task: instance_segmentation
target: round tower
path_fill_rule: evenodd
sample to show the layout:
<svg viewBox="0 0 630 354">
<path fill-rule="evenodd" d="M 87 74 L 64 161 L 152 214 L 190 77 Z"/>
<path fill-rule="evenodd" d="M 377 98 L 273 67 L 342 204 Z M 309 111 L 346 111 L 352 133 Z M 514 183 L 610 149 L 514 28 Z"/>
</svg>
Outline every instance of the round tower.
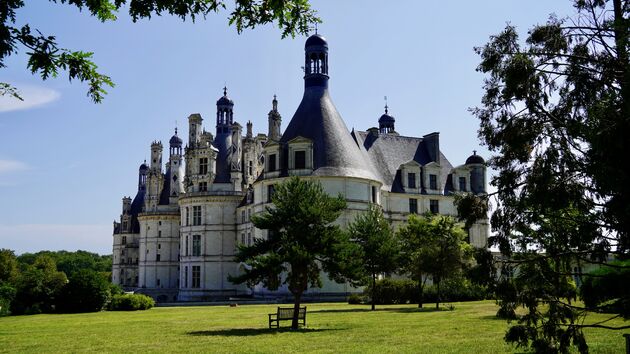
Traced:
<svg viewBox="0 0 630 354">
<path fill-rule="evenodd" d="M 281 137 L 280 128 L 281 130 L 281 116 L 278 110 L 278 102 L 275 94 L 272 101 L 272 110 L 268 114 L 268 135 L 269 139 L 274 141 L 278 141 Z"/>
<path fill-rule="evenodd" d="M 470 167 L 470 178 L 471 190 L 474 194 L 487 193 L 485 188 L 486 184 L 485 178 L 486 174 L 486 168 L 484 159 L 480 156 L 476 154 L 476 151 L 473 151 L 473 155 L 469 156 L 465 162 L 466 166 Z"/>
</svg>

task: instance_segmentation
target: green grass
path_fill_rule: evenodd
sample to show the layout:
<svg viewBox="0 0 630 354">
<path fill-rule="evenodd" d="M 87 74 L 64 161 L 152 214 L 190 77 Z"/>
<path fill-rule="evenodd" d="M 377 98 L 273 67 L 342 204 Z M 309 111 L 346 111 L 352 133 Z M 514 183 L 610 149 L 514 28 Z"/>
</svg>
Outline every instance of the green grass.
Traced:
<svg viewBox="0 0 630 354">
<path fill-rule="evenodd" d="M 507 325 L 505 321 L 494 318 L 497 308 L 493 301 L 454 303 L 455 311 L 433 311 L 430 304 L 422 311 L 411 305 L 377 306 L 377 311 L 371 313 L 367 306 L 335 303 L 308 304 L 307 329 L 297 331 L 268 329 L 267 314 L 275 311 L 276 305 L 251 305 L 232 308 L 225 306 L 155 308 L 147 311 L 131 312 L 105 312 L 85 314 L 17 316 L 0 318 L 0 352 L 26 353 L 31 352 L 145 352 L 280 353 L 284 352 L 361 353 L 405 352 L 410 353 L 488 353 L 515 352 L 515 348 L 504 343 L 503 338 Z M 619 331 L 588 329 L 586 335 L 592 353 L 623 353 L 624 339 Z M 602 320 L 602 315 L 591 315 L 589 321 Z"/>
</svg>

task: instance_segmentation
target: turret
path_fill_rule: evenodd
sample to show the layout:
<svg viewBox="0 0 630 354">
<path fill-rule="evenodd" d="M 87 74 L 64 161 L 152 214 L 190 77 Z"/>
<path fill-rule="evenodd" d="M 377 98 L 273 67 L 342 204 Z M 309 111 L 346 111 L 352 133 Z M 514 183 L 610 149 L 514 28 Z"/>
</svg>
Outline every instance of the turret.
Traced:
<svg viewBox="0 0 630 354">
<path fill-rule="evenodd" d="M 476 151 L 473 151 L 473 155 L 468 157 L 465 164 L 470 168 L 470 177 L 471 191 L 475 194 L 486 193 L 485 184 L 486 167 L 484 159 L 480 156 L 476 154 Z"/>
<path fill-rule="evenodd" d="M 194 148 L 199 141 L 202 133 L 202 122 L 203 120 L 200 114 L 196 113 L 197 114 L 192 114 L 188 117 L 189 125 L 189 138 L 188 147 Z"/>
<path fill-rule="evenodd" d="M 183 180 L 184 174 L 182 160 L 182 139 L 177 136 L 177 128 L 175 128 L 175 133 L 169 141 L 170 149 L 169 147 L 170 153 L 168 167 L 170 174 L 170 182 L 169 198 L 175 198 L 184 191 L 183 184 Z M 176 200 L 172 200 L 171 203 L 176 203 Z"/>
<path fill-rule="evenodd" d="M 305 44 L 305 65 L 304 69 L 305 73 L 305 87 L 313 87 L 317 86 L 324 87 L 328 87 L 328 45 L 326 39 L 320 35 L 316 34 L 308 38 Z"/>
<path fill-rule="evenodd" d="M 146 187 L 147 173 L 148 175 L 149 168 L 146 164 L 146 160 L 140 165 L 139 169 L 138 186 L 138 191 L 144 191 Z"/>
<path fill-rule="evenodd" d="M 275 141 L 280 140 L 281 136 L 280 130 L 281 128 L 281 116 L 277 108 L 278 101 L 275 94 L 272 103 L 272 109 L 268 115 L 268 122 L 269 126 L 268 131 L 268 136 L 270 140 Z"/>
<path fill-rule="evenodd" d="M 122 214 L 129 214 L 131 207 L 131 203 L 132 199 L 129 197 L 123 197 L 122 200 Z"/>
<path fill-rule="evenodd" d="M 246 125 L 247 132 L 246 133 L 246 138 L 251 139 L 253 138 L 253 125 L 251 121 L 248 121 Z"/>
<path fill-rule="evenodd" d="M 162 170 L 162 155 L 163 147 L 160 141 L 154 141 L 151 145 L 151 171 L 154 172 L 161 172 Z"/>
<path fill-rule="evenodd" d="M 395 133 L 395 118 L 392 116 L 388 114 L 388 106 L 386 103 L 385 108 L 385 113 L 380 117 L 378 121 L 379 123 L 379 131 L 382 135 L 383 134 Z"/>
</svg>

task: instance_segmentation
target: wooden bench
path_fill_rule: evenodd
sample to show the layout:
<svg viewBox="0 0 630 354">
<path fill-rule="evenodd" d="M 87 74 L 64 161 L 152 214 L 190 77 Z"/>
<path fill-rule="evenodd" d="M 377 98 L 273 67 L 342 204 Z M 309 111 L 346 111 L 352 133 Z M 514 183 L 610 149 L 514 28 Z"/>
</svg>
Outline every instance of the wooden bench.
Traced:
<svg viewBox="0 0 630 354">
<path fill-rule="evenodd" d="M 269 318 L 269 328 L 279 328 L 280 321 L 287 320 L 292 320 L 293 316 L 294 308 L 287 308 L 277 307 L 277 313 L 268 314 Z M 298 314 L 298 325 L 306 326 L 306 307 L 300 307 Z"/>
</svg>

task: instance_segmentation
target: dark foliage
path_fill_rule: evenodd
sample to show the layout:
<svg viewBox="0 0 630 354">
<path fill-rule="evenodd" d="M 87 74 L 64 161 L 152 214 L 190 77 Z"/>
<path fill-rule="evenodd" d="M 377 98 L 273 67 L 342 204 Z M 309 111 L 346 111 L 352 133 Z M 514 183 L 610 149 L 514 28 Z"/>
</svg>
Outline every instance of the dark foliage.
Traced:
<svg viewBox="0 0 630 354">
<path fill-rule="evenodd" d="M 111 294 L 109 281 L 101 274 L 89 269 L 83 269 L 72 273 L 67 284 L 63 289 L 57 303 L 57 308 L 58 312 L 76 313 L 77 312 L 96 312 L 102 310 L 110 299 Z"/>
<path fill-rule="evenodd" d="M 630 170 L 625 168 L 630 141 L 627 137 L 630 126 L 630 63 L 628 58 L 630 19 L 630 3 L 622 0 L 578 0 L 573 2 L 578 12 L 574 18 L 560 19 L 552 16 L 547 23 L 533 27 L 524 41 L 520 39 L 516 29 L 509 25 L 485 45 L 476 49 L 482 60 L 477 70 L 486 74 L 482 106 L 473 110 L 480 121 L 479 137 L 493 153 L 488 165 L 498 172 L 491 182 L 497 188 L 495 210 L 491 219 L 495 242 L 515 270 L 514 282 L 500 284 L 498 293 L 503 316 L 514 317 L 513 309 L 523 305 L 527 311 L 506 334 L 506 341 L 544 353 L 567 352 L 571 345 L 584 354 L 588 349 L 583 332 L 586 310 L 571 302 L 576 293 L 571 278 L 581 275 L 575 266 L 606 261 L 611 255 L 621 258 L 628 258 L 630 247 Z M 614 294 L 619 299 L 630 299 L 630 288 L 626 287 L 624 294 Z"/>
<path fill-rule="evenodd" d="M 342 196 L 332 197 L 328 196 L 319 183 L 294 177 L 276 186 L 272 199 L 273 207 L 267 207 L 265 212 L 259 215 L 252 216 L 252 222 L 258 229 L 267 230 L 267 237 L 256 239 L 252 246 L 240 245 L 236 257 L 236 261 L 248 264 L 250 268 L 246 268 L 243 274 L 229 277 L 230 281 L 238 284 L 245 283 L 251 286 L 260 283 L 269 289 L 274 290 L 285 284 L 294 297 L 294 316 L 291 328 L 297 329 L 298 325 L 297 317 L 302 294 L 310 286 L 321 287 L 320 273 L 325 270 L 333 279 L 344 280 L 344 264 L 352 260 L 351 256 L 356 254 L 356 246 L 350 242 L 347 235 L 336 225 L 332 225 L 347 205 Z"/>
</svg>

